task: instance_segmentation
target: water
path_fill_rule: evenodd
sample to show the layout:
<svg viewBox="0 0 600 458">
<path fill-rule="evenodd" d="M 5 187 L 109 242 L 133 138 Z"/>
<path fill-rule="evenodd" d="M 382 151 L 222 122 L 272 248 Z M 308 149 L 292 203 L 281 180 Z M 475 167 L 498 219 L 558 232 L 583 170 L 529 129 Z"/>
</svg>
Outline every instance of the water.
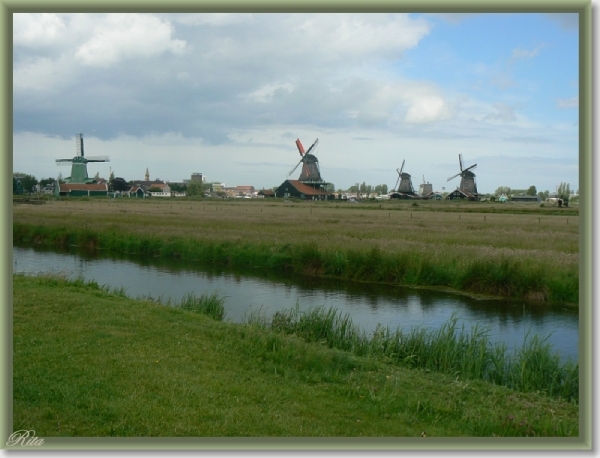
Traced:
<svg viewBox="0 0 600 458">
<path fill-rule="evenodd" d="M 259 310 L 269 315 L 278 310 L 293 308 L 297 303 L 303 309 L 320 306 L 331 307 L 351 316 L 353 322 L 371 333 L 379 324 L 408 331 L 413 327 L 437 328 L 449 320 L 453 313 L 457 313 L 459 328 L 463 323 L 468 331 L 475 324 L 488 330 L 491 342 L 505 342 L 510 351 L 521 346 L 527 333 L 549 336 L 548 341 L 563 359 L 578 360 L 578 312 L 574 310 L 536 306 L 517 301 L 479 300 L 453 293 L 401 287 L 359 284 L 303 277 L 292 278 L 251 272 L 235 272 L 200 268 L 196 263 L 155 258 L 129 258 L 122 256 L 100 256 L 82 252 L 63 252 L 25 247 L 13 247 L 13 271 L 30 274 L 54 272 L 73 278 L 79 277 L 112 287 L 124 287 L 129 297 L 148 297 L 179 300 L 187 293 L 208 294 L 215 292 L 225 297 L 226 320 L 242 322 L 250 311 Z"/>
</svg>

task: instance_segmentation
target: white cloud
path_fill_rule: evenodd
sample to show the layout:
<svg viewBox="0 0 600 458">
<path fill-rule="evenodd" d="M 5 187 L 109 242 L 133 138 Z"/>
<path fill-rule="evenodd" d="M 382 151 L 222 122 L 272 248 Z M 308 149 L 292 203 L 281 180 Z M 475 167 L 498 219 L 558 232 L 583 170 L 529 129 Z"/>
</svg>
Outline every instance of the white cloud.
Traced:
<svg viewBox="0 0 600 458">
<path fill-rule="evenodd" d="M 293 92 L 295 88 L 295 84 L 289 83 L 273 83 L 264 85 L 258 89 L 249 94 L 245 98 L 248 100 L 254 101 L 262 103 L 267 103 L 272 101 L 277 94 L 289 93 Z"/>
<path fill-rule="evenodd" d="M 490 114 L 489 114 L 484 117 L 485 120 L 498 121 L 507 122 L 516 121 L 517 119 L 516 115 L 514 111 L 514 107 L 510 106 L 505 103 L 494 103 L 495 112 Z"/>
<path fill-rule="evenodd" d="M 253 21 L 254 17 L 252 13 L 212 13 L 190 14 L 184 13 L 182 14 L 168 15 L 175 22 L 190 26 L 204 25 L 221 26 L 233 25 Z"/>
<path fill-rule="evenodd" d="M 93 37 L 79 47 L 75 53 L 75 57 L 81 61 L 84 65 L 96 67 L 107 67 L 112 66 L 125 59 L 138 58 L 147 58 L 170 52 L 181 56 L 186 50 L 187 45 L 185 41 L 172 38 L 173 29 L 170 23 L 154 16 L 141 14 L 110 14 L 95 28 Z"/>
<path fill-rule="evenodd" d="M 72 62 L 66 59 L 53 60 L 47 57 L 31 57 L 13 67 L 13 90 L 17 92 L 22 91 L 33 91 L 38 92 L 68 87 L 68 85 L 72 83 L 74 75 Z"/>
<path fill-rule="evenodd" d="M 349 58 L 353 60 L 370 55 L 378 56 L 387 55 L 391 57 L 398 56 L 404 51 L 415 47 L 423 37 L 429 33 L 431 26 L 423 19 L 412 19 L 406 14 L 319 14 L 306 16 L 302 22 L 294 28 L 297 36 L 298 45 L 312 50 L 322 48 L 321 52 L 326 52 L 330 59 Z"/>
<path fill-rule="evenodd" d="M 63 20 L 59 15 L 50 13 L 15 13 L 13 16 L 13 44 L 31 47 L 42 46 L 47 46 L 56 40 L 65 30 L 66 26 Z"/>
<path fill-rule="evenodd" d="M 539 53 L 539 52 L 545 45 L 539 45 L 533 49 L 527 49 L 519 48 L 513 49 L 511 57 L 513 61 L 519 59 L 530 59 L 536 57 Z"/>
<path fill-rule="evenodd" d="M 579 105 L 578 95 L 574 97 L 566 99 L 558 99 L 557 102 L 557 106 L 560 108 L 566 109 L 571 108 L 577 108 Z"/>
<path fill-rule="evenodd" d="M 447 118 L 449 115 L 449 111 L 445 102 L 441 97 L 429 95 L 431 96 L 422 96 L 413 98 L 412 103 L 406 115 L 406 121 L 409 122 L 420 123 L 437 121 Z"/>
</svg>

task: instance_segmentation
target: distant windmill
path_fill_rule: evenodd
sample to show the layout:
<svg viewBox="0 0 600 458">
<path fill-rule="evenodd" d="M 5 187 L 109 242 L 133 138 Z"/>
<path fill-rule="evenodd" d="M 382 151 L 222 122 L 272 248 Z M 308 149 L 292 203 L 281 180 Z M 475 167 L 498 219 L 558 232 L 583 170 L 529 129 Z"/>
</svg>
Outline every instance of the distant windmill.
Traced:
<svg viewBox="0 0 600 458">
<path fill-rule="evenodd" d="M 430 194 L 433 192 L 432 184 L 425 181 L 425 178 L 423 174 L 423 183 L 419 185 L 419 194 L 422 196 Z"/>
<path fill-rule="evenodd" d="M 405 163 L 404 159 L 401 168 L 397 169 L 398 177 L 395 188 L 396 192 L 408 194 L 414 194 L 414 189 L 412 184 L 411 175 L 402 171 Z"/>
<path fill-rule="evenodd" d="M 65 183 L 92 183 L 96 181 L 92 178 L 88 178 L 87 167 L 87 163 L 92 162 L 109 162 L 110 160 L 108 156 L 95 156 L 85 157 L 84 154 L 83 134 L 76 134 L 76 156 L 70 159 L 56 159 L 56 165 L 66 165 L 71 164 L 71 176 L 64 179 Z"/>
<path fill-rule="evenodd" d="M 461 179 L 459 187 L 460 190 L 468 192 L 474 195 L 477 195 L 477 188 L 475 180 L 475 174 L 471 170 L 476 168 L 477 164 L 473 164 L 473 165 L 466 168 L 463 168 L 462 154 L 459 154 L 459 160 L 460 172 L 446 180 L 449 181 L 461 175 Z"/>
<path fill-rule="evenodd" d="M 298 138 L 296 141 L 296 145 L 300 154 L 301 158 L 297 165 L 288 173 L 288 177 L 295 171 L 300 164 L 303 164 L 301 173 L 298 180 L 302 182 L 315 182 L 322 183 L 323 181 L 320 174 L 318 159 L 314 154 L 310 154 L 313 149 L 318 143 L 318 139 L 311 145 L 306 152 L 301 142 Z"/>
</svg>

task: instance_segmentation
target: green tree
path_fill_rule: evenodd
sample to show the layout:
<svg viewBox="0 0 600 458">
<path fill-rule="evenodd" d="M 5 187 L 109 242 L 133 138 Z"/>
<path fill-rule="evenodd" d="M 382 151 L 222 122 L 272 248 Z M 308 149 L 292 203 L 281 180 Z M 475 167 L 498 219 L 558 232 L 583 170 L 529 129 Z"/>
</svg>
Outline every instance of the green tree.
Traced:
<svg viewBox="0 0 600 458">
<path fill-rule="evenodd" d="M 185 184 L 175 183 L 170 183 L 169 185 L 172 191 L 177 192 L 185 192 L 187 191 L 187 187 Z"/>
<path fill-rule="evenodd" d="M 204 194 L 204 184 L 199 181 L 191 181 L 187 186 L 187 195 L 190 196 L 203 196 Z"/>
<path fill-rule="evenodd" d="M 570 184 L 561 182 L 557 189 L 557 195 L 562 199 L 565 201 L 568 201 L 571 193 L 570 188 Z"/>
<path fill-rule="evenodd" d="M 40 186 L 44 187 L 45 186 L 51 184 L 53 184 L 56 180 L 52 178 L 48 177 L 50 178 L 41 179 L 39 182 Z"/>
<path fill-rule="evenodd" d="M 536 196 L 537 195 L 537 191 L 535 186 L 531 185 L 527 191 L 526 190 L 526 195 L 532 196 Z"/>
<path fill-rule="evenodd" d="M 57 177 L 58 184 L 59 183 L 65 183 L 64 178 L 63 180 L 63 176 L 61 172 L 60 171 Z"/>
<path fill-rule="evenodd" d="M 498 196 L 504 194 L 508 197 L 511 193 L 511 188 L 506 186 L 501 186 L 497 188 L 494 194 Z"/>
<path fill-rule="evenodd" d="M 374 192 L 378 195 L 382 195 L 387 194 L 388 190 L 388 186 L 385 184 L 379 184 L 374 187 Z"/>
<path fill-rule="evenodd" d="M 22 173 L 16 173 L 12 176 L 16 177 L 19 182 L 20 180 L 21 187 L 22 185 L 23 192 L 28 193 L 32 192 L 34 186 L 38 184 L 38 180 L 34 176 Z"/>
<path fill-rule="evenodd" d="M 325 191 L 327 192 L 334 193 L 335 191 L 335 187 L 333 183 L 328 183 L 325 187 Z"/>
</svg>

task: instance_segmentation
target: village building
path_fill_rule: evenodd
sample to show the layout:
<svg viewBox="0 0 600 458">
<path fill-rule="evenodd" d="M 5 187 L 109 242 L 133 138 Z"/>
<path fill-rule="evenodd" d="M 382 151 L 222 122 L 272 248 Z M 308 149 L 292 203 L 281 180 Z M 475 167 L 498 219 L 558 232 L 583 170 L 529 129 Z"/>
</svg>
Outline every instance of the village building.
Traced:
<svg viewBox="0 0 600 458">
<path fill-rule="evenodd" d="M 513 195 L 510 200 L 513 202 L 524 202 L 537 203 L 541 202 L 541 198 L 539 196 L 521 195 Z"/>
<path fill-rule="evenodd" d="M 333 200 L 334 196 L 333 194 L 307 185 L 298 180 L 285 180 L 277 189 L 275 192 L 276 197 L 291 198 L 297 198 L 305 200 Z"/>
<path fill-rule="evenodd" d="M 474 194 L 468 191 L 463 189 L 457 188 L 446 196 L 446 200 L 457 200 L 463 199 L 461 200 L 477 201 L 478 199 L 477 195 Z"/>
</svg>

